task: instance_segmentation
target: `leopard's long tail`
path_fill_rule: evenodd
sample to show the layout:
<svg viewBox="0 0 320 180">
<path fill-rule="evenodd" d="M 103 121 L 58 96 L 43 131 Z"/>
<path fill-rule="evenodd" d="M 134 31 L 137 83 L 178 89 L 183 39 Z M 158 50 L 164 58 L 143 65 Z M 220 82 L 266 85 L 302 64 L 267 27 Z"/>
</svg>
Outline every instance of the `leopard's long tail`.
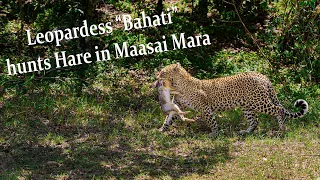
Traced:
<svg viewBox="0 0 320 180">
<path fill-rule="evenodd" d="M 275 90 L 274 90 L 270 81 L 267 82 L 267 87 L 269 95 L 273 104 L 281 108 L 284 116 L 291 118 L 299 118 L 304 116 L 308 111 L 308 104 L 305 100 L 301 99 L 297 100 L 294 104 L 295 107 L 301 107 L 302 109 L 298 112 L 290 112 L 283 107 L 282 106 L 279 101 L 276 94 Z"/>
<path fill-rule="evenodd" d="M 293 118 L 299 118 L 304 116 L 308 111 L 308 104 L 305 100 L 301 99 L 297 100 L 294 104 L 295 107 L 301 107 L 301 110 L 298 112 L 290 112 L 284 108 L 283 107 L 284 113 L 284 114 L 286 117 Z"/>
</svg>

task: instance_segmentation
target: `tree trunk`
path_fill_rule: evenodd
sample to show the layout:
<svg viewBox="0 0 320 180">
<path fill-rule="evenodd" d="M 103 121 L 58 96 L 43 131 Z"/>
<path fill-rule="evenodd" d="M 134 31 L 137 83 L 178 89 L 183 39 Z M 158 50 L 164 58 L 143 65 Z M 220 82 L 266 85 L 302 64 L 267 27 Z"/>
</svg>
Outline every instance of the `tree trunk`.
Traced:
<svg viewBox="0 0 320 180">
<path fill-rule="evenodd" d="M 208 22 L 207 14 L 208 12 L 208 0 L 199 0 L 199 4 L 197 10 L 198 8 L 197 12 L 200 22 L 205 24 L 206 23 Z"/>
<path fill-rule="evenodd" d="M 158 15 L 160 15 L 163 9 L 163 0 L 158 0 L 157 6 L 156 9 Z"/>
<path fill-rule="evenodd" d="M 23 0 L 18 0 L 19 7 L 20 13 L 19 12 L 20 25 L 20 29 L 18 33 L 18 52 L 19 56 L 21 56 L 22 50 L 23 33 L 24 25 L 23 19 L 24 13 L 23 8 L 22 1 Z"/>
</svg>

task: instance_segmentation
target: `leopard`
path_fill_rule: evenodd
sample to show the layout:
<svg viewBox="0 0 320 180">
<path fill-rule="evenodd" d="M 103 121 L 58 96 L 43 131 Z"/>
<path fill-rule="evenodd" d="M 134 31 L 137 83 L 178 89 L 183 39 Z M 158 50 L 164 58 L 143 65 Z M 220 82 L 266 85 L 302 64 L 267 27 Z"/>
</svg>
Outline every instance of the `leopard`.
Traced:
<svg viewBox="0 0 320 180">
<path fill-rule="evenodd" d="M 172 87 L 178 92 L 175 96 L 175 101 L 182 109 L 189 108 L 198 112 L 200 112 L 202 118 L 207 124 L 211 131 L 208 136 L 216 138 L 218 135 L 218 125 L 214 113 L 239 108 L 243 110 L 244 116 L 249 121 L 249 127 L 245 130 L 241 130 L 239 134 L 244 135 L 252 132 L 258 127 L 257 114 L 262 113 L 275 117 L 278 122 L 281 134 L 286 130 L 285 121 L 288 117 L 293 119 L 303 117 L 308 111 L 309 104 L 304 99 L 299 99 L 295 101 L 294 106 L 300 109 L 298 112 L 291 112 L 282 106 L 279 100 L 270 80 L 264 75 L 258 72 L 243 72 L 229 76 L 213 78 L 214 79 L 199 79 L 194 77 L 183 68 L 180 63 L 167 65 L 158 72 L 157 80 L 166 80 L 170 82 Z M 167 131 L 172 122 L 167 120 L 161 129 Z M 172 118 L 174 121 L 177 117 Z"/>
<path fill-rule="evenodd" d="M 171 101 L 171 94 L 173 95 L 180 94 L 174 90 L 171 86 L 171 84 L 169 81 L 163 80 L 158 80 L 156 81 L 150 85 L 150 88 L 157 88 L 158 90 L 159 95 L 158 96 L 161 107 L 162 112 L 166 114 L 167 115 L 164 122 L 164 126 L 158 130 L 160 130 L 160 132 L 164 132 L 166 128 L 162 128 L 168 123 L 166 122 L 171 122 L 173 117 L 175 117 L 175 115 L 177 115 L 184 121 L 190 122 L 194 122 L 195 120 L 187 118 L 184 115 L 188 114 L 191 111 L 182 111 L 179 107 L 179 106 L 174 103 L 174 95 Z"/>
</svg>

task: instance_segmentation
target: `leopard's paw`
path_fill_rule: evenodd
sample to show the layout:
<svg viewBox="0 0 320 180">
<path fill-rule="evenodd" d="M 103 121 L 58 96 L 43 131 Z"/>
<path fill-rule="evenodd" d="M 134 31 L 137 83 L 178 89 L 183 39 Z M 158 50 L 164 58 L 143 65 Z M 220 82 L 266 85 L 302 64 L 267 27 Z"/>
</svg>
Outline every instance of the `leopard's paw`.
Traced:
<svg viewBox="0 0 320 180">
<path fill-rule="evenodd" d="M 239 135 L 245 135 L 249 134 L 249 132 L 245 130 L 241 130 L 239 133 Z"/>
<path fill-rule="evenodd" d="M 216 139 L 218 135 L 216 132 L 213 132 L 209 133 L 208 137 L 211 138 L 212 138 Z"/>
</svg>

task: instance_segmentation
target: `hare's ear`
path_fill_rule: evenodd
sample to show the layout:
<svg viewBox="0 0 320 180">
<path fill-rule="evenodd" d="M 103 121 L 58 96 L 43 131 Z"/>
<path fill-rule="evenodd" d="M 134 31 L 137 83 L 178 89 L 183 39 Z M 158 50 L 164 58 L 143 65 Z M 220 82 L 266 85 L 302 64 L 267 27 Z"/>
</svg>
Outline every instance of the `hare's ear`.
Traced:
<svg viewBox="0 0 320 180">
<path fill-rule="evenodd" d="M 155 88 L 159 86 L 159 81 L 157 80 L 151 84 L 150 87 L 151 88 Z"/>
</svg>

